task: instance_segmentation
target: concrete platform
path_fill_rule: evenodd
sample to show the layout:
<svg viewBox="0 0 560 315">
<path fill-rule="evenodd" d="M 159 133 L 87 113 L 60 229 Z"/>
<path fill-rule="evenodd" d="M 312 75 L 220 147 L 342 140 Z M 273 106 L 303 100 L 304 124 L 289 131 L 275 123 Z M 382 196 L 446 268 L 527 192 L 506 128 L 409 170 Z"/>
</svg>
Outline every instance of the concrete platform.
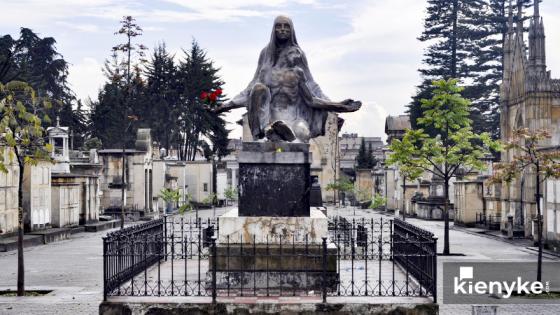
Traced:
<svg viewBox="0 0 560 315">
<path fill-rule="evenodd" d="M 86 232 L 97 232 L 110 229 L 115 228 L 119 226 L 120 222 L 119 220 L 112 220 L 110 221 L 102 221 L 94 223 L 86 224 L 84 225 L 85 231 Z"/>
<path fill-rule="evenodd" d="M 13 236 L 8 238 L 0 239 L 0 252 L 5 252 L 9 251 L 16 250 L 18 245 L 17 240 L 17 236 Z M 24 235 L 24 248 L 34 246 L 43 245 L 43 237 L 40 235 Z"/>
<path fill-rule="evenodd" d="M 46 230 L 34 231 L 27 234 L 30 235 L 34 235 L 41 236 L 43 240 L 43 244 L 46 244 L 67 239 L 69 239 L 72 233 L 72 228 L 51 228 Z"/>
</svg>

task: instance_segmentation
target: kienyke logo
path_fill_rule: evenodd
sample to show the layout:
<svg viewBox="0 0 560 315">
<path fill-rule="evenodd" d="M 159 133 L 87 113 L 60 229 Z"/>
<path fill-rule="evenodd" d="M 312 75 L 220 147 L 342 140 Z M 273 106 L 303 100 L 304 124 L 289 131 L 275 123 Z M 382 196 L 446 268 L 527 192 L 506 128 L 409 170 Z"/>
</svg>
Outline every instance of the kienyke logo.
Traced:
<svg viewBox="0 0 560 315">
<path fill-rule="evenodd" d="M 474 268 L 471 266 L 466 267 L 460 266 L 459 271 L 459 277 L 454 277 L 454 294 L 458 294 L 471 295 L 475 294 L 482 295 L 503 294 L 501 298 L 510 298 L 515 293 L 516 295 L 537 294 L 541 294 L 544 292 L 548 292 L 548 282 L 546 285 L 539 281 L 523 281 L 521 277 L 519 277 L 514 281 L 509 282 L 505 281 L 473 281 L 474 275 Z"/>
</svg>

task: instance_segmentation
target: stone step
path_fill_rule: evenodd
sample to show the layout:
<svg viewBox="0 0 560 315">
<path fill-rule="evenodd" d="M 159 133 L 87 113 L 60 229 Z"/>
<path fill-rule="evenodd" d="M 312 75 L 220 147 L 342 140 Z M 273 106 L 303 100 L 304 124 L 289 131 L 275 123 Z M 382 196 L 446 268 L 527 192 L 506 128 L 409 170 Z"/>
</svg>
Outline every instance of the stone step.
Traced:
<svg viewBox="0 0 560 315">
<path fill-rule="evenodd" d="M 17 236 L 7 237 L 9 238 L 0 239 L 0 252 L 5 252 L 9 251 L 16 250 L 18 245 L 17 240 Z M 23 242 L 24 248 L 34 246 L 43 245 L 43 237 L 40 235 L 24 235 L 24 240 Z"/>
<path fill-rule="evenodd" d="M 92 223 L 84 225 L 85 231 L 86 232 L 97 232 L 110 229 L 115 228 L 119 226 L 120 222 L 119 220 L 112 220 L 110 221 L 102 221 L 94 223 Z"/>
<path fill-rule="evenodd" d="M 30 235 L 36 235 L 42 237 L 43 243 L 44 244 L 46 244 L 63 240 L 68 239 L 69 239 L 71 234 L 72 234 L 72 228 L 51 228 L 46 230 L 34 231 L 27 234 Z"/>
</svg>

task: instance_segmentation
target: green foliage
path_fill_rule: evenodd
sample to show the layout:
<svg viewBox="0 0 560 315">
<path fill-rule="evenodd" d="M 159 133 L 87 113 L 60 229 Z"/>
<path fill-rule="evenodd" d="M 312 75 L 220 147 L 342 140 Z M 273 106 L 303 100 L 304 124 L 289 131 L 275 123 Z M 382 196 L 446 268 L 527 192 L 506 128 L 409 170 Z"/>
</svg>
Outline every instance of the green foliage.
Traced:
<svg viewBox="0 0 560 315">
<path fill-rule="evenodd" d="M 215 193 L 210 193 L 208 196 L 201 201 L 202 203 L 203 204 L 208 205 L 212 205 L 216 203 L 217 201 L 217 194 Z"/>
<path fill-rule="evenodd" d="M 237 199 L 237 189 L 231 186 L 230 186 L 224 190 L 224 196 L 229 200 L 233 200 Z"/>
<path fill-rule="evenodd" d="M 425 171 L 443 179 L 445 203 L 444 208 L 444 254 L 449 254 L 449 219 L 448 215 L 449 197 L 449 181 L 462 168 L 468 172 L 473 169 L 480 170 L 486 166 L 482 159 L 492 151 L 496 152 L 500 150 L 500 144 L 492 139 L 488 133 L 477 134 L 472 131 L 469 115 L 469 101 L 460 96 L 463 88 L 458 86 L 456 79 L 434 81 L 434 90 L 432 99 L 422 99 L 423 115 L 417 120 L 420 128 L 415 130 L 407 130 L 402 140 L 394 140 L 389 148 L 392 152 L 387 161 L 387 165 L 398 165 L 403 169 L 403 173 L 412 180 L 416 179 Z M 425 130 L 430 130 L 433 134 L 429 135 Z"/>
<path fill-rule="evenodd" d="M 345 192 L 349 192 L 354 190 L 354 186 L 352 182 L 347 179 L 343 178 L 343 179 L 336 180 L 336 181 L 327 185 L 326 189 L 330 191 L 334 190 L 337 191 Z"/>
<path fill-rule="evenodd" d="M 192 198 L 187 194 L 186 196 L 187 200 L 179 207 L 178 211 L 181 215 L 187 212 L 193 211 L 194 207 L 192 203 Z"/>
<path fill-rule="evenodd" d="M 8 35 L 0 36 L 0 83 L 5 84 L 12 81 L 20 81 L 25 82 L 34 89 L 38 97 L 48 97 L 55 106 L 44 107 L 40 116 L 43 126 L 50 126 L 58 115 L 61 125 L 70 127 L 74 135 L 74 144 L 80 146 L 86 133 L 87 117 L 80 102 L 76 98 L 69 86 L 68 79 L 68 64 L 56 49 L 56 40 L 50 36 L 42 38 L 28 28 L 21 28 L 19 38 L 15 39 Z M 33 108 L 27 107 L 28 112 L 33 112 Z"/>
<path fill-rule="evenodd" d="M 49 154 L 53 147 L 44 141 L 44 132 L 41 119 L 39 115 L 52 106 L 47 99 L 37 97 L 34 90 L 27 83 L 19 81 L 13 81 L 5 84 L 0 83 L 0 146 L 9 148 L 10 160 L 16 158 L 22 172 L 26 164 L 36 165 L 38 161 L 42 160 L 51 161 Z M 0 150 L 0 171 L 7 171 L 3 154 L 4 150 Z"/>
<path fill-rule="evenodd" d="M 179 160 L 194 160 L 197 153 L 203 153 L 206 158 L 210 160 L 215 156 L 219 158 L 230 154 L 227 148 L 229 131 L 225 127 L 225 121 L 217 114 L 209 110 L 200 97 L 200 92 L 221 89 L 223 83 L 217 75 L 218 70 L 194 40 L 189 51 L 184 51 L 185 56 L 180 62 L 176 62 L 163 43 L 155 48 L 150 60 L 145 63 L 145 72 L 137 71 L 133 73 L 130 85 L 126 82 L 127 70 L 115 52 L 110 60 L 106 61 L 105 72 L 108 78 L 98 97 L 99 101 L 92 104 L 91 127 L 91 135 L 100 139 L 105 147 L 120 147 L 125 140 L 127 146 L 133 145 L 133 137 L 122 137 L 122 116 L 134 114 L 140 118 L 130 130 L 130 134 L 134 134 L 137 128 L 151 128 L 153 139 L 168 150 L 172 148 L 179 148 Z M 128 94 L 127 86 L 130 86 L 130 94 Z M 139 68 L 137 62 L 133 67 Z M 219 101 L 224 100 L 221 95 Z"/>
<path fill-rule="evenodd" d="M 469 115 L 469 101 L 463 98 L 460 93 L 464 89 L 457 85 L 457 79 L 434 81 L 434 94 L 432 99 L 422 99 L 423 116 L 418 119 L 420 129 L 407 131 L 402 140 L 395 140 L 390 146 L 392 153 L 387 161 L 389 165 L 400 165 L 407 177 L 413 180 L 419 177 L 424 170 L 447 180 L 455 175 L 459 168 L 476 169 L 480 170 L 485 167 L 482 159 L 492 150 L 500 150 L 499 144 L 491 139 L 488 133 L 476 134 L 471 129 Z M 425 133 L 423 128 L 429 128 L 435 132 L 435 137 Z"/>
<path fill-rule="evenodd" d="M 360 169 L 371 169 L 375 166 L 376 162 L 375 158 L 374 158 L 371 150 L 370 149 L 366 149 L 365 140 L 366 139 L 362 138 L 361 145 L 357 156 L 356 157 L 357 168 Z"/>
<path fill-rule="evenodd" d="M 97 102 L 91 102 L 91 123 L 90 128 L 91 136 L 99 138 L 106 148 L 112 148 L 126 146 L 131 147 L 134 143 L 134 135 L 138 127 L 142 126 L 142 115 L 146 115 L 145 109 L 151 107 L 145 92 L 145 85 L 142 75 L 142 67 L 146 63 L 145 54 L 146 47 L 138 43 L 134 43 L 143 31 L 132 16 L 124 16 L 120 23 L 120 27 L 114 35 L 125 35 L 123 42 L 113 47 L 111 58 L 105 61 L 104 73 L 108 80 L 100 91 Z M 140 122 L 131 124 L 130 116 L 141 117 Z"/>
<path fill-rule="evenodd" d="M 386 205 L 387 199 L 382 196 L 382 195 L 378 193 L 371 199 L 371 203 L 369 207 L 372 209 L 378 209 Z"/>
<path fill-rule="evenodd" d="M 431 93 L 431 81 L 441 79 L 462 78 L 465 85 L 464 97 L 472 100 L 470 115 L 473 131 L 477 133 L 488 132 L 495 139 L 499 137 L 499 85 L 501 81 L 503 72 L 502 65 L 503 43 L 507 27 L 507 0 L 428 0 L 427 5 L 423 31 L 418 40 L 429 44 L 424 54 L 423 67 L 419 70 L 423 78 L 423 83 L 418 87 L 417 94 L 409 105 L 409 111 L 413 128 L 417 128 L 416 119 L 422 116 L 422 107 L 421 100 Z M 520 0 L 526 9 L 531 6 L 532 0 Z M 427 133 L 432 135 L 431 130 L 424 129 Z"/>
<path fill-rule="evenodd" d="M 167 188 L 163 188 L 160 192 L 160 197 L 165 201 L 169 203 L 177 203 L 180 201 L 181 195 L 179 189 L 175 190 Z"/>
<path fill-rule="evenodd" d="M 514 130 L 514 136 L 505 145 L 504 149 L 514 151 L 512 161 L 500 163 L 496 166 L 496 171 L 491 179 L 491 183 L 499 183 L 503 182 L 510 183 L 521 175 L 526 170 L 531 170 L 531 174 L 536 174 L 540 184 L 549 178 L 560 179 L 560 152 L 551 152 L 540 150 L 540 143 L 544 140 L 550 139 L 552 135 L 546 130 L 530 131 L 526 128 Z"/>
<path fill-rule="evenodd" d="M 200 99 L 201 93 L 222 88 L 223 83 L 217 74 L 218 70 L 213 64 L 213 62 L 206 57 L 206 53 L 201 49 L 196 41 L 193 41 L 189 50 L 184 52 L 186 56 L 180 63 L 178 67 L 179 82 L 181 90 L 182 102 L 179 103 L 178 132 L 180 134 L 179 141 L 185 145 L 181 155 L 181 160 L 194 160 L 197 152 L 200 151 L 204 152 L 207 159 L 214 155 L 220 158 L 230 153 L 227 148 L 228 142 L 227 138 L 229 131 L 225 127 L 225 121 L 220 116 L 209 109 L 203 100 Z M 209 144 L 204 145 L 203 137 L 209 139 L 212 144 L 211 150 L 208 150 Z M 218 102 L 223 101 L 224 95 L 219 95 Z"/>
</svg>

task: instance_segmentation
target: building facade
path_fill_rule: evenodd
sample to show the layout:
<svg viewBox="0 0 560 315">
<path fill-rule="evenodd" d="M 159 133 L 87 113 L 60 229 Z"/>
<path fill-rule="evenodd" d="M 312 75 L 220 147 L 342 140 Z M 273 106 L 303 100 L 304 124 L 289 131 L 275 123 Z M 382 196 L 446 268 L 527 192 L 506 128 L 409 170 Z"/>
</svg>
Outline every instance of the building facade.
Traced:
<svg viewBox="0 0 560 315">
<path fill-rule="evenodd" d="M 513 20 L 513 7 L 509 11 L 508 33 L 504 42 L 503 81 L 501 88 L 501 119 L 500 123 L 502 140 L 506 141 L 512 138 L 513 133 L 516 129 L 527 128 L 532 131 L 547 129 L 553 137 L 540 143 L 542 150 L 558 151 L 560 142 L 560 80 L 551 78 L 551 72 L 547 70 L 544 23 L 539 11 L 539 3 L 535 2 L 533 15 L 529 27 L 528 49 L 526 49 L 524 38 L 524 26 L 520 19 L 523 15 L 521 4 L 517 6 L 518 23 L 515 27 Z M 508 217 L 513 217 L 513 229 L 526 237 L 536 238 L 536 191 L 535 174 L 528 170 L 510 184 L 504 184 L 502 188 L 501 229 L 505 231 L 509 228 L 508 223 Z M 558 243 L 559 238 L 558 229 L 559 222 L 557 214 L 558 208 L 557 182 L 552 179 L 542 184 L 541 190 L 544 194 L 543 211 L 544 221 L 544 236 L 551 243 Z M 502 161 L 507 162 L 511 161 L 518 152 L 510 150 L 502 153 Z"/>
<path fill-rule="evenodd" d="M 0 150 L 4 151 L 2 156 L 4 157 L 3 163 L 7 169 L 7 173 L 0 172 L 0 236 L 6 236 L 15 234 L 17 232 L 18 224 L 18 197 L 19 175 L 19 167 L 16 160 L 10 160 L 7 147 L 0 147 Z"/>
</svg>

